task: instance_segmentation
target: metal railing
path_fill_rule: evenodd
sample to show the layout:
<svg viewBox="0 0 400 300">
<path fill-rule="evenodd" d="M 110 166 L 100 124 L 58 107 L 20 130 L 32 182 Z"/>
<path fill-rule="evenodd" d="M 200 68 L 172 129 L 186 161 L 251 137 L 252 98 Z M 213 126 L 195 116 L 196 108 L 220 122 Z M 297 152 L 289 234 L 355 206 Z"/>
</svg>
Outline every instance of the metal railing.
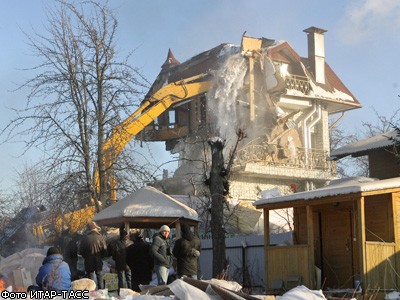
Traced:
<svg viewBox="0 0 400 300">
<path fill-rule="evenodd" d="M 251 144 L 241 148 L 237 152 L 235 158 L 235 163 L 241 165 L 249 163 L 261 163 L 265 165 L 281 167 L 290 167 L 311 170 L 321 170 L 333 173 L 336 173 L 336 163 L 328 160 L 328 152 L 320 149 L 310 149 L 298 147 L 297 146 L 295 154 L 291 157 L 287 157 L 282 148 L 275 144 L 262 143 L 257 145 Z"/>
</svg>

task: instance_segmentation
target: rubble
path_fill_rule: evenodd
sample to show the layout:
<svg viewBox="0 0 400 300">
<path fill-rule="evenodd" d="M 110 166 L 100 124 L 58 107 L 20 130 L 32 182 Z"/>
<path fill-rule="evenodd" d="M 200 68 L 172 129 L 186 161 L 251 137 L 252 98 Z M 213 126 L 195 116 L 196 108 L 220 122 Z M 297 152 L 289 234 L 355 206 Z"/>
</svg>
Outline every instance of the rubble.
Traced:
<svg viewBox="0 0 400 300">
<path fill-rule="evenodd" d="M 108 289 L 96 290 L 96 285 L 93 280 L 85 278 L 73 281 L 72 286 L 74 291 L 80 291 L 84 290 L 88 291 L 89 300 L 133 300 L 137 299 L 142 300 L 167 300 L 171 299 L 178 300 L 260 300 L 270 300 L 274 299 L 279 300 L 315 300 L 326 299 L 321 290 L 310 290 L 304 286 L 299 286 L 287 292 L 281 296 L 253 295 L 248 295 L 242 292 L 242 287 L 238 282 L 217 279 L 203 280 L 197 280 L 185 277 L 184 278 L 175 280 L 170 285 L 157 286 L 151 285 L 142 287 L 142 291 L 140 294 L 129 289 L 121 289 L 119 294 L 115 291 L 109 291 Z M 25 291 L 27 287 L 34 282 L 36 274 L 44 259 L 47 248 L 30 248 L 1 259 L 0 264 L 0 273 L 4 280 L 2 289 L 5 289 L 10 292 L 15 291 Z M 51 299 L 58 300 L 64 299 L 58 296 Z M 30 295 L 28 293 L 26 299 L 31 300 Z M 0 295 L 0 300 L 4 299 Z"/>
</svg>

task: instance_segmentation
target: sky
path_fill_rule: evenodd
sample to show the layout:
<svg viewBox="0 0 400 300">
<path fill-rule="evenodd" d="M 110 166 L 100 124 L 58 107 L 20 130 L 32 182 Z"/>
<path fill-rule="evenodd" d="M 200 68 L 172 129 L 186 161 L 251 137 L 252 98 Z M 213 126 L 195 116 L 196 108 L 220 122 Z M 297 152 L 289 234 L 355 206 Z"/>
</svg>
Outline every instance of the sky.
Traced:
<svg viewBox="0 0 400 300">
<path fill-rule="evenodd" d="M 376 120 L 375 110 L 379 115 L 390 117 L 400 106 L 400 76 L 398 71 L 400 66 L 400 41 L 398 34 L 400 27 L 400 0 L 338 0 L 334 1 L 306 0 L 299 1 L 291 0 L 204 0 L 200 1 L 188 0 L 111 0 L 108 5 L 113 9 L 118 21 L 117 49 L 123 57 L 133 51 L 129 64 L 139 68 L 149 82 L 153 82 L 166 58 L 168 49 L 172 50 L 176 58 L 181 62 L 225 42 L 240 45 L 242 34 L 254 37 L 263 37 L 279 41 L 286 40 L 300 56 L 307 57 L 307 35 L 302 31 L 312 25 L 327 30 L 325 37 L 326 61 L 361 104 L 363 108 L 347 112 L 340 122 L 340 126 L 350 133 L 360 131 L 363 120 L 372 121 Z M 27 91 L 14 91 L 17 86 L 29 78 L 29 73 L 22 70 L 36 65 L 36 58 L 32 54 L 23 31 L 30 34 L 35 30 L 40 31 L 46 24 L 46 7 L 54 5 L 54 0 L 19 0 L 17 1 L 0 1 L 0 126 L 4 127 L 14 115 L 9 107 L 22 107 L 26 101 Z M 22 153 L 20 143 L 0 143 L 0 190 L 5 190 L 11 186 L 25 165 L 29 165 L 40 159 L 42 154 L 34 151 Z M 162 144 L 156 144 L 154 148 L 161 163 L 170 159 Z"/>
</svg>

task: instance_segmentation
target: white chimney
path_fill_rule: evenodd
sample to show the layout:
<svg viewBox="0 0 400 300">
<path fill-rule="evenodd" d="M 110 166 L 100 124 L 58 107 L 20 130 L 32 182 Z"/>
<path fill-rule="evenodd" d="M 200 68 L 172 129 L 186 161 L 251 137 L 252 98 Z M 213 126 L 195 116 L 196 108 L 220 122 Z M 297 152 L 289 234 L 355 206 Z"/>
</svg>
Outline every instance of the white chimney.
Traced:
<svg viewBox="0 0 400 300">
<path fill-rule="evenodd" d="M 310 70 L 314 75 L 315 79 L 317 83 L 325 84 L 325 51 L 324 38 L 324 34 L 327 30 L 315 27 L 310 27 L 302 31 L 307 33 L 308 43 L 308 58 L 310 62 L 311 70 Z"/>
</svg>

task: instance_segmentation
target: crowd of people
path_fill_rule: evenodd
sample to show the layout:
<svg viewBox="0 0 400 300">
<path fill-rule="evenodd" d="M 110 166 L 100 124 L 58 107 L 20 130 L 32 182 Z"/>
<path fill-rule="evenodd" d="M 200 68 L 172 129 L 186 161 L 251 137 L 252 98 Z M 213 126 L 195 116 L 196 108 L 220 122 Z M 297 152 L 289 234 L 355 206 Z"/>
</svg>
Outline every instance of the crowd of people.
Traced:
<svg viewBox="0 0 400 300">
<path fill-rule="evenodd" d="M 64 229 L 54 246 L 50 247 L 36 277 L 36 284 L 28 287 L 28 291 L 33 290 L 71 290 L 72 281 L 82 277 L 90 278 L 96 283 L 97 289 L 105 289 L 103 262 L 106 258 L 111 257 L 115 264 L 115 272 L 118 278 L 118 292 L 125 287 L 140 293 L 140 285 L 150 285 L 154 272 L 157 279 L 157 285 L 165 285 L 171 281 L 170 270 L 174 264 L 176 272 L 175 279 L 185 276 L 197 279 L 199 270 L 199 259 L 201 248 L 200 240 L 191 230 L 189 224 L 181 223 L 181 237 L 175 241 L 174 246 L 171 246 L 170 227 L 166 225 L 161 226 L 159 230 L 153 235 L 152 243 L 145 242 L 143 230 L 137 230 L 130 235 L 123 226 L 119 230 L 118 238 L 107 242 L 98 225 L 92 221 L 87 224 L 85 234 L 79 238 L 70 232 L 68 228 Z M 78 255 L 81 255 L 84 261 L 84 271 L 78 269 Z"/>
</svg>

